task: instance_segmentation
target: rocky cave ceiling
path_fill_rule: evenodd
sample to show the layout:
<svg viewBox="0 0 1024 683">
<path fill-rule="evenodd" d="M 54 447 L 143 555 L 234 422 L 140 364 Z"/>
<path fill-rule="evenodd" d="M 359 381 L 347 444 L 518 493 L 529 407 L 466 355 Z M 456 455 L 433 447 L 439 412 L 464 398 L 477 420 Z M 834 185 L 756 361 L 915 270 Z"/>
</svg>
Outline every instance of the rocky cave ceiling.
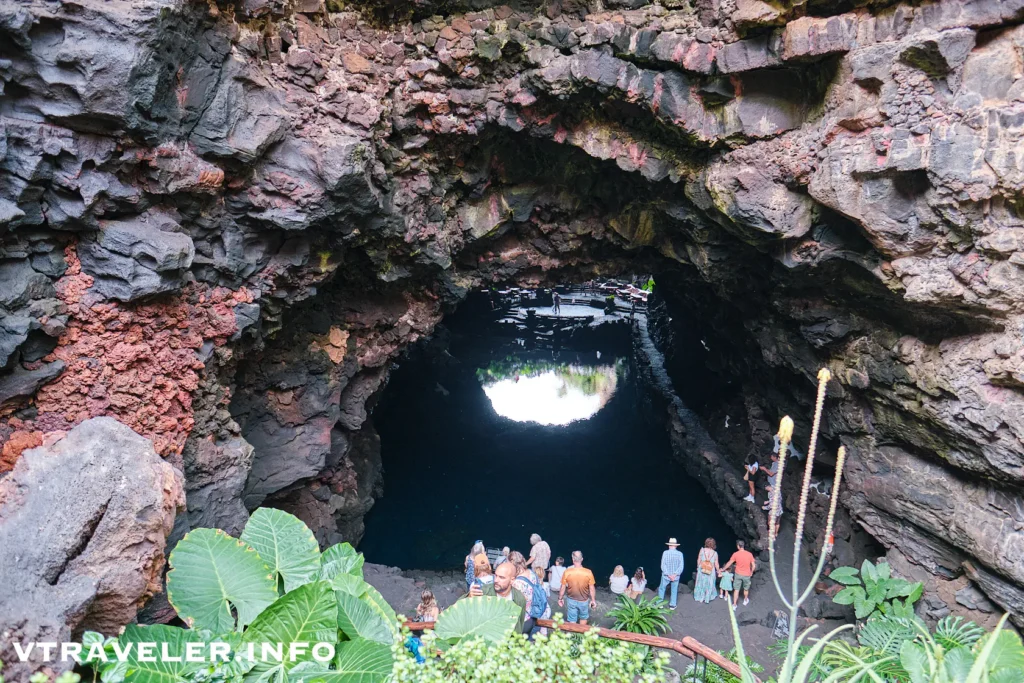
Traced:
<svg viewBox="0 0 1024 683">
<path fill-rule="evenodd" d="M 25 502 L 13 494 L 37 479 L 71 477 L 26 463 L 83 420 L 108 415 L 152 441 L 156 455 L 118 464 L 162 485 L 165 512 L 187 497 L 171 539 L 196 525 L 238 530 L 250 509 L 276 494 L 356 537 L 372 496 L 374 434 L 366 414 L 399 351 L 426 334 L 474 286 L 505 282 L 544 283 L 626 272 L 655 272 L 672 300 L 714 337 L 719 373 L 742 386 L 750 423 L 763 431 L 786 410 L 806 421 L 816 370 L 826 365 L 834 375 L 823 434 L 849 450 L 846 519 L 921 569 L 946 579 L 966 575 L 1024 627 L 1024 224 L 1020 217 L 1024 162 L 1018 152 L 1024 130 L 1024 1 L 944 0 L 922 3 L 729 0 L 609 0 L 605 5 L 556 0 L 534 5 L 347 4 L 318 0 L 243 0 L 236 4 L 174 0 L 0 1 L 0 444 L 0 540 L 24 542 Z M 81 624 L 103 606 L 102 623 L 126 622 L 157 588 L 164 544 L 153 540 L 112 608 L 102 562 L 82 560 L 82 545 L 57 544 L 40 563 L 93 581 L 74 601 L 42 601 L 55 623 Z M 68 533 L 94 546 L 97 518 L 83 512 Z M 166 533 L 167 514 L 151 520 L 152 534 Z"/>
</svg>

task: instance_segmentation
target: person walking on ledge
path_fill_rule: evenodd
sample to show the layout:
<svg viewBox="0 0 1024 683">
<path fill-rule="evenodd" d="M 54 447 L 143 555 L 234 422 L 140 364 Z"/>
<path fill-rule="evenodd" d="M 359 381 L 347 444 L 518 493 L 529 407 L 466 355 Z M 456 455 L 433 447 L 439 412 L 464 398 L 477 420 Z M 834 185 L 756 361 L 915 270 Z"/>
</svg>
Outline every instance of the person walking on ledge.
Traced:
<svg viewBox="0 0 1024 683">
<path fill-rule="evenodd" d="M 684 556 L 678 549 L 679 544 L 673 536 L 667 543 L 668 549 L 663 552 L 661 563 L 662 574 L 658 592 L 659 599 L 664 600 L 667 587 L 671 584 L 671 597 L 669 606 L 672 610 L 676 608 L 678 592 L 678 584 L 684 568 Z"/>
<path fill-rule="evenodd" d="M 560 310 L 561 298 L 557 292 L 553 292 L 552 299 L 553 303 L 552 308 L 552 313 L 556 316 L 560 314 Z"/>
<path fill-rule="evenodd" d="M 727 570 L 735 563 L 736 569 L 734 580 L 733 607 L 736 608 L 740 589 L 742 588 L 744 593 L 743 606 L 749 605 L 749 592 L 751 585 L 751 577 L 756 568 L 756 562 L 754 557 L 749 551 L 745 550 L 745 542 L 737 539 L 737 551 L 733 554 L 728 562 L 722 569 Z"/>
<path fill-rule="evenodd" d="M 583 557 L 581 551 L 577 550 L 572 553 L 573 566 L 567 569 L 562 576 L 561 586 L 558 603 L 559 607 L 564 607 L 566 595 L 568 593 L 568 606 L 566 610 L 566 622 L 587 625 L 590 609 L 596 608 L 595 579 L 592 572 L 582 566 Z"/>
</svg>

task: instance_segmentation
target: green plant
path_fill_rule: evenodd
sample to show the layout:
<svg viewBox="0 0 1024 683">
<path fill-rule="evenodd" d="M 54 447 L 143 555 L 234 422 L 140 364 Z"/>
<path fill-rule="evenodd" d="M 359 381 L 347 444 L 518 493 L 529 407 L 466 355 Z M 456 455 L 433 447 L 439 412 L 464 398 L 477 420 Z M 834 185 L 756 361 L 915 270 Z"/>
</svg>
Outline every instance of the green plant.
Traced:
<svg viewBox="0 0 1024 683">
<path fill-rule="evenodd" d="M 653 277 L 652 277 L 643 285 L 642 290 L 649 292 L 653 292 L 655 284 Z"/>
<path fill-rule="evenodd" d="M 688 666 L 682 677 L 683 683 L 739 683 L 740 679 L 712 662 L 699 663 L 695 662 Z M 746 656 L 746 665 L 751 672 L 758 673 L 764 671 L 764 667 L 751 658 Z M 739 655 L 734 647 L 727 652 L 718 652 L 730 661 L 739 663 Z"/>
<path fill-rule="evenodd" d="M 666 603 L 662 600 L 655 598 L 649 600 L 641 597 L 636 602 L 621 594 L 615 607 L 608 611 L 606 615 L 614 619 L 613 629 L 649 635 L 660 635 L 670 630 L 667 619 L 670 611 Z"/>
<path fill-rule="evenodd" d="M 269 681 L 288 683 L 292 670 L 308 671 L 311 665 L 342 680 L 381 681 L 391 672 L 375 677 L 343 668 L 361 660 L 369 652 L 374 651 L 379 666 L 384 652 L 390 659 L 390 648 L 398 633 L 397 617 L 377 591 L 362 579 L 363 558 L 349 544 L 338 544 L 321 553 L 313 534 L 300 520 L 279 510 L 261 509 L 254 512 L 238 540 L 216 529 L 195 529 L 185 536 L 170 555 L 167 583 L 168 600 L 191 629 L 163 625 L 145 626 L 129 625 L 117 640 L 91 631 L 82 636 L 87 661 L 103 683 L 165 683 L 187 681 L 249 683 Z M 172 656 L 149 663 L 131 648 L 126 661 L 119 662 L 112 655 L 114 646 L 151 641 Z M 312 644 L 329 643 L 339 653 L 330 664 L 314 662 Z M 199 662 L 181 656 L 190 645 L 208 646 Z M 231 653 L 227 660 L 208 656 L 214 643 Z M 288 648 L 305 643 L 311 644 L 288 657 Z"/>
<path fill-rule="evenodd" d="M 644 671 L 645 652 L 628 644 L 601 638 L 596 628 L 580 635 L 554 631 L 548 636 L 537 635 L 532 643 L 519 633 L 490 644 L 481 638 L 467 638 L 440 652 L 436 634 L 427 632 L 423 637 L 423 651 L 431 654 L 420 665 L 400 642 L 391 649 L 395 661 L 393 683 L 445 683 L 449 681 L 491 683 L 549 683 L 556 681 L 615 683 L 653 683 L 663 680 L 669 655 L 662 653 L 657 656 L 650 671 Z M 311 678 L 305 683 L 315 683 Z"/>
<path fill-rule="evenodd" d="M 892 576 L 890 566 L 884 561 L 874 565 L 868 560 L 864 560 L 860 570 L 853 567 L 838 567 L 829 574 L 829 578 L 847 587 L 842 590 L 832 598 L 835 603 L 843 605 L 853 605 L 857 619 L 864 619 L 874 614 L 881 614 L 904 618 L 914 618 L 913 604 L 923 595 L 923 582 L 912 583 L 904 579 Z"/>
<path fill-rule="evenodd" d="M 853 627 L 848 625 L 833 630 L 816 640 L 810 637 L 817 626 L 811 626 L 799 634 L 792 628 L 784 646 L 775 646 L 783 658 L 776 683 L 805 683 L 816 680 L 840 683 L 1024 683 L 1024 646 L 1017 634 L 1003 629 L 1008 615 L 1003 616 L 994 632 L 981 636 L 978 627 L 955 618 L 941 620 L 934 637 L 921 621 L 913 616 L 912 605 L 915 599 L 901 601 L 903 610 L 891 609 L 889 614 L 871 609 L 855 645 L 838 638 L 839 634 Z M 799 579 L 799 563 L 811 476 L 826 387 L 832 375 L 826 368 L 818 373 L 818 391 L 796 522 L 791 590 L 788 596 L 782 589 L 775 561 L 775 528 L 769 526 L 769 559 L 772 578 L 777 592 L 790 611 L 790 624 L 796 624 L 800 607 L 810 596 L 832 549 L 828 544 L 823 548 L 816 568 L 806 587 L 802 589 Z M 773 519 L 779 506 L 787 452 L 793 435 L 793 421 L 786 415 L 779 424 L 779 468 L 772 494 L 770 515 Z M 839 447 L 830 506 L 824 532 L 824 538 L 830 539 L 846 455 L 844 447 Z M 745 656 L 734 610 L 727 602 L 743 683 L 754 683 L 753 671 Z M 875 596 L 881 595 L 881 587 L 890 578 L 887 565 L 879 574 L 877 567 L 868 563 L 860 570 L 863 577 L 871 581 Z M 909 584 L 911 591 L 899 584 L 898 592 L 907 591 L 903 598 L 913 597 L 917 589 Z M 881 605 L 885 597 L 874 601 Z"/>
</svg>

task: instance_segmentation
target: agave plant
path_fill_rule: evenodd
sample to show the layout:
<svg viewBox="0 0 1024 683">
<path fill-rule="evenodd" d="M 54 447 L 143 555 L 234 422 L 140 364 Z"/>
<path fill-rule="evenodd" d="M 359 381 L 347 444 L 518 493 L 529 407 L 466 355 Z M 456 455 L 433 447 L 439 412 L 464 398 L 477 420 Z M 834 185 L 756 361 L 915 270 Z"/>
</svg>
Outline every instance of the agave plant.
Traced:
<svg viewBox="0 0 1024 683">
<path fill-rule="evenodd" d="M 656 598 L 649 600 L 641 597 L 635 602 L 624 595 L 620 595 L 616 606 L 608 611 L 606 615 L 615 619 L 613 629 L 636 633 L 650 635 L 660 635 L 670 630 L 667 619 L 669 609 L 664 601 Z"/>
</svg>

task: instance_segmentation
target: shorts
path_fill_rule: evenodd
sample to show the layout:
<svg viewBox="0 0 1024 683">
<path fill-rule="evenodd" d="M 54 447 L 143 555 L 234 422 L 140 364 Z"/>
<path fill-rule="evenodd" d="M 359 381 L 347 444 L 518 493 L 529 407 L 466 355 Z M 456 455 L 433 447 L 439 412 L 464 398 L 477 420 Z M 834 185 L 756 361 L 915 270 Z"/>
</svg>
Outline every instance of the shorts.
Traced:
<svg viewBox="0 0 1024 683">
<path fill-rule="evenodd" d="M 589 601 L 578 601 L 567 597 L 566 614 L 566 622 L 575 623 L 582 619 L 584 620 L 589 619 Z"/>
<path fill-rule="evenodd" d="M 749 591 L 751 586 L 751 577 L 737 574 L 734 577 L 734 583 L 735 589 L 740 589 Z"/>
</svg>

